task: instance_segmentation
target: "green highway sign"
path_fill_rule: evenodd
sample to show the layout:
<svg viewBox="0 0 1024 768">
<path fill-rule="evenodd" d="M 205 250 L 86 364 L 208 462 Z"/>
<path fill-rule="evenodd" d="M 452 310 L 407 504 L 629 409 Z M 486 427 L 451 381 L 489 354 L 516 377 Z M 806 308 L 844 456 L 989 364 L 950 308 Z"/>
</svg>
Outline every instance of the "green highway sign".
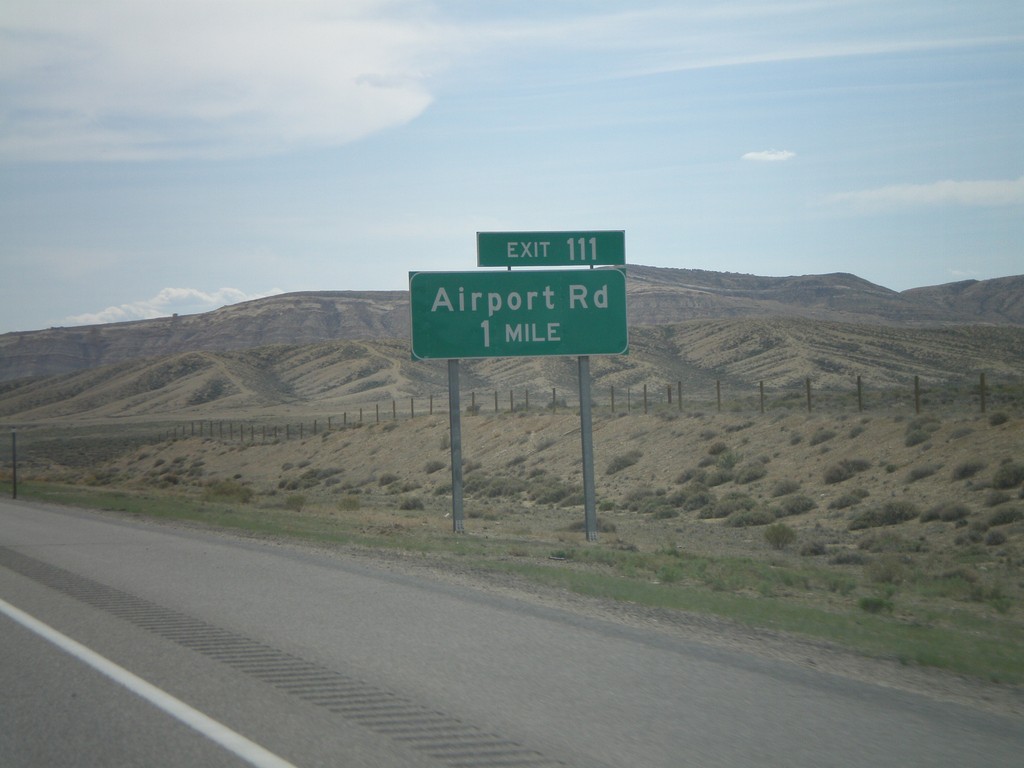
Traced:
<svg viewBox="0 0 1024 768">
<path fill-rule="evenodd" d="M 532 267 L 578 266 L 583 265 L 625 265 L 625 233 L 619 229 L 598 231 L 531 232 L 477 232 L 477 246 L 478 266 Z"/>
<path fill-rule="evenodd" d="M 625 354 L 628 350 L 625 279 L 624 271 L 617 269 L 591 270 L 535 270 L 491 272 L 410 272 L 410 287 L 413 359 L 444 359 L 560 355 Z"/>
</svg>

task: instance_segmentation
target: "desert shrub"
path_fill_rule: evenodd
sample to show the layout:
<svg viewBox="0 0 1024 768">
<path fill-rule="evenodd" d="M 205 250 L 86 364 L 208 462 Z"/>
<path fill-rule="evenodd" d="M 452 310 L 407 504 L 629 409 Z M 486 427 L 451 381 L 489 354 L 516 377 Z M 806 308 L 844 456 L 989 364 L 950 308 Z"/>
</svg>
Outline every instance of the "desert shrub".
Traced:
<svg viewBox="0 0 1024 768">
<path fill-rule="evenodd" d="M 437 460 L 429 460 L 424 466 L 424 472 L 427 474 L 431 474 L 440 470 L 447 466 L 445 462 Z"/>
<path fill-rule="evenodd" d="M 636 450 L 632 450 L 613 458 L 606 469 L 606 474 L 611 475 L 623 470 L 637 463 L 642 456 L 642 452 Z"/>
<path fill-rule="evenodd" d="M 802 436 L 798 433 L 793 433 L 790 438 L 789 444 L 792 446 L 798 445 L 803 440 Z"/>
<path fill-rule="evenodd" d="M 721 469 L 730 470 L 736 467 L 739 463 L 742 457 L 739 453 L 730 450 L 718 455 L 716 462 L 716 466 Z"/>
<path fill-rule="evenodd" d="M 938 467 L 931 464 L 926 464 L 911 469 L 907 476 L 907 482 L 913 482 L 930 476 L 934 474 L 938 471 Z"/>
<path fill-rule="evenodd" d="M 764 477 L 767 473 L 766 467 L 761 463 L 749 463 L 739 468 L 735 473 L 734 478 L 734 482 L 738 484 L 748 484 Z"/>
<path fill-rule="evenodd" d="M 1024 520 L 1024 510 L 1016 507 L 1005 507 L 995 512 L 989 517 L 987 522 L 989 526 L 1001 526 Z"/>
<path fill-rule="evenodd" d="M 799 490 L 800 486 L 800 482 L 790 479 L 783 479 L 776 482 L 771 489 L 770 494 L 773 497 L 777 497 L 787 495 Z"/>
<path fill-rule="evenodd" d="M 1024 464 L 1011 461 L 1006 461 L 994 472 L 992 480 L 992 486 L 997 489 L 1006 489 L 1013 488 L 1024 482 Z"/>
<path fill-rule="evenodd" d="M 957 465 L 952 472 L 952 478 L 954 481 L 966 479 L 972 477 L 986 467 L 985 463 L 980 461 L 967 461 Z"/>
<path fill-rule="evenodd" d="M 837 435 L 834 431 L 826 429 L 819 429 L 813 434 L 809 440 L 809 445 L 815 446 L 833 439 Z"/>
<path fill-rule="evenodd" d="M 1009 420 L 1009 416 L 1003 412 L 995 412 L 990 415 L 988 419 L 989 426 L 998 426 L 1004 424 Z"/>
<path fill-rule="evenodd" d="M 670 506 L 659 506 L 654 512 L 653 516 L 657 519 L 669 519 L 678 517 L 679 513 L 678 509 Z"/>
<path fill-rule="evenodd" d="M 846 459 L 830 466 L 824 471 L 824 482 L 827 484 L 835 484 L 851 478 L 858 473 L 866 470 L 871 466 L 869 460 L 859 459 Z"/>
<path fill-rule="evenodd" d="M 851 439 L 856 438 L 865 431 L 865 427 L 862 425 L 856 425 L 849 430 L 848 437 Z"/>
<path fill-rule="evenodd" d="M 912 447 L 919 445 L 928 441 L 930 437 L 929 433 L 919 429 L 915 429 L 907 432 L 905 436 L 904 443 L 906 447 Z"/>
<path fill-rule="evenodd" d="M 528 493 L 529 497 L 538 503 L 545 504 L 556 504 L 571 496 L 575 489 L 561 482 L 548 479 L 544 479 L 543 481 L 534 483 L 530 488 Z"/>
<path fill-rule="evenodd" d="M 378 484 L 382 487 L 389 485 L 395 482 L 399 479 L 397 475 L 393 473 L 385 473 L 380 476 L 378 480 Z"/>
<path fill-rule="evenodd" d="M 845 493 L 833 500 L 829 505 L 829 509 L 844 509 L 855 505 L 871 494 L 865 489 L 858 488 Z"/>
<path fill-rule="evenodd" d="M 707 453 L 713 456 L 717 456 L 727 451 L 728 447 L 726 443 L 718 441 L 714 443 L 707 448 Z"/>
<path fill-rule="evenodd" d="M 234 480 L 222 480 L 207 485 L 203 491 L 203 497 L 205 501 L 214 502 L 245 503 L 250 502 L 254 495 L 252 489 Z"/>
<path fill-rule="evenodd" d="M 875 527 L 894 525 L 919 517 L 919 512 L 916 506 L 912 502 L 899 500 L 888 502 L 879 507 L 868 509 L 853 518 L 848 525 L 849 530 L 858 530 Z"/>
<path fill-rule="evenodd" d="M 858 549 L 879 553 L 903 553 L 922 552 L 926 550 L 924 542 L 919 539 L 909 539 L 892 530 L 865 535 L 858 543 Z"/>
<path fill-rule="evenodd" d="M 744 493 L 732 492 L 727 494 L 713 505 L 702 509 L 697 516 L 701 519 L 711 519 L 726 518 L 736 512 L 753 509 L 756 505 L 755 499 Z"/>
<path fill-rule="evenodd" d="M 753 509 L 735 512 L 726 519 L 726 524 L 732 527 L 742 527 L 768 525 L 775 521 L 775 515 L 769 510 L 761 508 L 762 509 Z"/>
<path fill-rule="evenodd" d="M 844 550 L 836 553 L 830 560 L 830 563 L 837 565 L 863 565 L 869 562 L 869 558 L 860 552 L 848 550 Z"/>
<path fill-rule="evenodd" d="M 716 468 L 707 473 L 703 483 L 709 487 L 713 487 L 721 485 L 734 479 L 734 474 L 730 469 Z"/>
<path fill-rule="evenodd" d="M 1005 534 L 1001 531 L 993 530 L 988 532 L 985 538 L 985 544 L 988 546 L 997 546 L 1005 543 L 1007 539 Z"/>
<path fill-rule="evenodd" d="M 402 498 L 398 507 L 402 510 L 420 510 L 424 509 L 424 503 L 420 497 L 413 496 Z"/>
<path fill-rule="evenodd" d="M 341 497 L 338 502 L 338 509 L 342 511 L 356 511 L 360 509 L 361 505 L 359 496 L 354 494 L 348 493 Z"/>
<path fill-rule="evenodd" d="M 868 563 L 865 568 L 865 576 L 870 582 L 881 584 L 899 584 L 903 581 L 906 569 L 898 557 L 894 555 L 886 555 Z"/>
<path fill-rule="evenodd" d="M 285 500 L 284 507 L 290 511 L 299 512 L 303 509 L 306 503 L 306 497 L 302 494 L 290 494 Z"/>
<path fill-rule="evenodd" d="M 775 523 L 767 527 L 764 532 L 765 539 L 772 548 L 777 550 L 781 550 L 796 540 L 797 535 L 794 529 L 783 523 Z"/>
<path fill-rule="evenodd" d="M 990 490 L 986 496 L 983 504 L 987 507 L 995 507 L 1008 501 L 1012 498 L 1007 492 L 1000 490 Z"/>
<path fill-rule="evenodd" d="M 465 492 L 478 496 L 490 498 L 515 496 L 528 488 L 526 481 L 516 477 L 492 477 L 482 474 L 467 480 L 465 487 Z"/>
<path fill-rule="evenodd" d="M 967 518 L 970 511 L 968 507 L 962 504 L 953 502 L 943 502 L 932 507 L 927 511 L 922 513 L 920 517 L 921 522 L 927 522 L 935 520 L 940 520 L 944 522 L 953 522 Z"/>
<path fill-rule="evenodd" d="M 717 457 L 708 455 L 701 458 L 697 464 L 698 468 L 705 468 L 715 466 L 717 462 Z"/>
<path fill-rule="evenodd" d="M 827 547 L 824 542 L 814 540 L 803 545 L 800 550 L 800 556 L 822 556 L 827 554 Z"/>
<path fill-rule="evenodd" d="M 795 495 L 784 499 L 778 503 L 779 504 L 772 509 L 776 517 L 783 517 L 796 515 L 805 513 L 817 507 L 816 501 L 805 495 Z"/>
<path fill-rule="evenodd" d="M 866 596 L 859 599 L 858 605 L 863 611 L 874 614 L 885 613 L 892 613 L 894 609 L 894 604 L 889 600 L 881 597 L 873 596 Z"/>
</svg>

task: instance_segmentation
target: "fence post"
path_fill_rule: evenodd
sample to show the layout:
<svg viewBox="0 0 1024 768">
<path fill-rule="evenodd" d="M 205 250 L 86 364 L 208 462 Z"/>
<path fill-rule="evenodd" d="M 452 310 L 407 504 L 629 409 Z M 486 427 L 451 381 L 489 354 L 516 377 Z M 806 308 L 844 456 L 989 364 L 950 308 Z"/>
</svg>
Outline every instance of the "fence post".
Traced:
<svg viewBox="0 0 1024 768">
<path fill-rule="evenodd" d="M 648 412 L 647 384 L 646 386 L 646 382 L 643 386 L 643 411 L 645 416 Z"/>
<path fill-rule="evenodd" d="M 920 414 L 920 391 L 919 376 L 915 374 L 914 381 L 914 392 L 915 414 Z"/>
<path fill-rule="evenodd" d="M 498 403 L 498 393 L 496 389 L 494 392 L 494 412 L 497 413 L 499 408 Z"/>
<path fill-rule="evenodd" d="M 670 406 L 672 403 L 672 389 L 671 384 L 667 385 L 667 402 Z"/>
<path fill-rule="evenodd" d="M 858 375 L 856 380 L 857 386 L 857 392 L 858 412 L 862 412 L 863 410 L 862 383 L 862 379 L 860 375 Z"/>
<path fill-rule="evenodd" d="M 983 415 L 986 411 L 986 376 L 984 372 L 980 372 L 980 410 Z"/>
<path fill-rule="evenodd" d="M 410 396 L 410 418 L 414 418 L 414 397 Z"/>
<path fill-rule="evenodd" d="M 611 412 L 614 413 L 615 411 L 615 394 L 614 385 L 610 386 L 611 400 Z"/>
<path fill-rule="evenodd" d="M 392 401 L 392 410 L 393 420 L 397 420 L 397 410 L 396 401 L 394 398 Z"/>
<path fill-rule="evenodd" d="M 510 413 L 514 412 L 514 391 L 510 389 L 509 400 L 510 405 L 509 410 Z"/>
<path fill-rule="evenodd" d="M 379 408 L 379 403 L 375 403 L 376 422 L 379 423 L 380 419 Z"/>
<path fill-rule="evenodd" d="M 805 381 L 806 389 L 806 396 L 807 408 L 809 414 L 812 410 L 811 380 L 808 376 Z"/>
</svg>

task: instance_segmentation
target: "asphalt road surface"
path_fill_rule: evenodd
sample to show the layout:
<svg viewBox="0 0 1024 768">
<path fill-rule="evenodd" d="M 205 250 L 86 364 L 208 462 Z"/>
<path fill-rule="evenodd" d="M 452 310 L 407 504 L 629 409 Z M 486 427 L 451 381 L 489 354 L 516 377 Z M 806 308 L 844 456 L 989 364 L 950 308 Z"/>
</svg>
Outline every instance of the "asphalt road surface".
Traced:
<svg viewBox="0 0 1024 768">
<path fill-rule="evenodd" d="M 1021 766 L 1024 753 L 1024 720 L 682 640 L 669 635 L 428 579 L 338 554 L 134 521 L 32 503 L 3 501 L 0 505 L 0 760 L 2 766 L 430 766 L 464 768 L 795 766 Z"/>
</svg>

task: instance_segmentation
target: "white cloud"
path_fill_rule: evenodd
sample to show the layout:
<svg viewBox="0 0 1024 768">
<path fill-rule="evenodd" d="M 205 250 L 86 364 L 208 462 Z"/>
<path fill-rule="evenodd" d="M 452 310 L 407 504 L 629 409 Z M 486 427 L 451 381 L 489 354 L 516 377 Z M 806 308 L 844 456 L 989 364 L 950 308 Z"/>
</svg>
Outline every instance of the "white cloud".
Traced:
<svg viewBox="0 0 1024 768">
<path fill-rule="evenodd" d="M 316 0 L 263 1 L 185 0 L 163 3 L 134 0 L 91 0 L 87 3 L 39 0 L 29 3 L 8 3 L 0 13 L 4 52 L 0 60 L 0 87 L 4 92 L 0 157 L 52 160 L 135 159 L 245 155 L 279 151 L 296 146 L 342 144 L 414 119 L 430 105 L 429 78 L 443 67 L 442 30 L 426 22 L 415 1 L 373 0 L 339 3 Z"/>
<path fill-rule="evenodd" d="M 222 306 L 265 297 L 281 293 L 280 289 L 273 289 L 264 293 L 248 294 L 238 289 L 227 287 L 210 292 L 192 288 L 176 288 L 170 287 L 162 289 L 153 297 L 107 308 L 94 313 L 86 313 L 65 318 L 62 325 L 85 325 L 100 324 L 157 318 L 174 314 L 189 314 L 213 310 Z"/>
<path fill-rule="evenodd" d="M 795 152 L 788 150 L 780 150 L 770 149 L 772 150 L 754 151 L 748 152 L 742 155 L 742 159 L 757 162 L 779 162 L 786 161 L 796 156 Z"/>
<path fill-rule="evenodd" d="M 991 180 L 963 181 L 945 180 L 927 184 L 900 184 L 865 190 L 839 193 L 828 196 L 825 203 L 851 207 L 856 210 L 872 211 L 896 208 L 943 205 L 994 207 L 1024 205 L 1024 175 L 1014 180 Z"/>
</svg>

